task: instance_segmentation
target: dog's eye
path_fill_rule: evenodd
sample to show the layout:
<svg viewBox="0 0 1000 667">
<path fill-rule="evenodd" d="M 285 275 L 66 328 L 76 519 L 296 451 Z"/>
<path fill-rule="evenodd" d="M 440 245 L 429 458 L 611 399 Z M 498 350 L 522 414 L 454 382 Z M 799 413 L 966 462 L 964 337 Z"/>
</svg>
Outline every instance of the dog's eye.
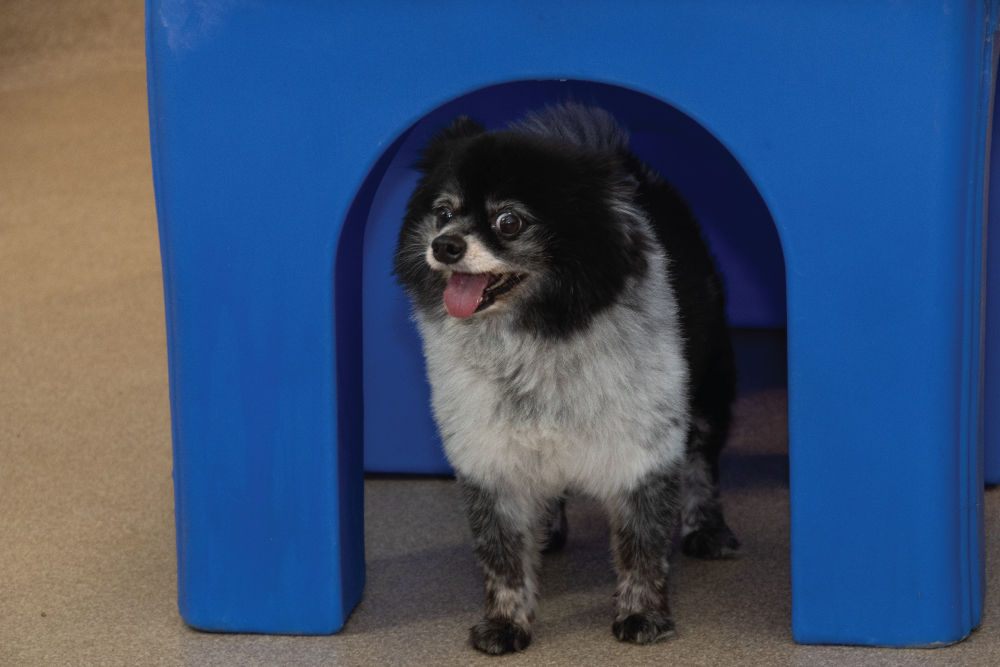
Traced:
<svg viewBox="0 0 1000 667">
<path fill-rule="evenodd" d="M 453 211 L 448 207 L 443 205 L 434 208 L 432 211 L 438 228 L 440 229 L 450 221 L 453 216 Z"/>
<path fill-rule="evenodd" d="M 521 232 L 524 226 L 522 219 L 514 213 L 509 211 L 499 214 L 494 223 L 494 229 L 501 237 L 508 238 L 513 238 Z"/>
</svg>

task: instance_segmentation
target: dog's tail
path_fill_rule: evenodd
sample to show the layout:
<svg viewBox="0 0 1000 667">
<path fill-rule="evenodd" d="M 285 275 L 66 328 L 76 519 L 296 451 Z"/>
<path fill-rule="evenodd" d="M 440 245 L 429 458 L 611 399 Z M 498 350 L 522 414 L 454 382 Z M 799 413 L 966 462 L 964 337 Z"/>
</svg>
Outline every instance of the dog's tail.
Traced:
<svg viewBox="0 0 1000 667">
<path fill-rule="evenodd" d="M 628 148 L 628 133 L 609 112 L 603 109 L 574 102 L 567 102 L 562 104 L 548 106 L 536 112 L 532 112 L 510 124 L 507 129 L 517 132 L 560 140 L 598 151 L 618 151 Z"/>
</svg>

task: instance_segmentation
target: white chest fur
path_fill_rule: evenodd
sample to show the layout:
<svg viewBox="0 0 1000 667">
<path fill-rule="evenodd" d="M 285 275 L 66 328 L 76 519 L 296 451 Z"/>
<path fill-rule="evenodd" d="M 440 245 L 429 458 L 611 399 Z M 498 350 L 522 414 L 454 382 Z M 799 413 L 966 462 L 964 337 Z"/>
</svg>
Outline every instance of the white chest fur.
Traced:
<svg viewBox="0 0 1000 667">
<path fill-rule="evenodd" d="M 685 390 L 687 374 L 674 303 L 665 280 L 644 281 L 629 302 L 643 304 L 642 310 L 619 304 L 599 314 L 588 328 L 567 339 L 550 339 L 519 333 L 498 322 L 448 319 L 431 321 L 417 317 L 424 343 L 434 411 L 448 458 L 459 474 L 486 485 L 504 484 L 530 489 L 533 495 L 553 496 L 569 488 L 605 499 L 630 488 L 647 472 L 682 458 L 689 417 Z"/>
</svg>

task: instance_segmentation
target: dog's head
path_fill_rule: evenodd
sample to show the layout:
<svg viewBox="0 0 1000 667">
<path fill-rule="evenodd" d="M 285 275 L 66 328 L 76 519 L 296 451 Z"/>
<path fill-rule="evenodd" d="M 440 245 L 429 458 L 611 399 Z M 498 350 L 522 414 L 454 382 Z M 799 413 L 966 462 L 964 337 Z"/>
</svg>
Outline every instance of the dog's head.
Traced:
<svg viewBox="0 0 1000 667">
<path fill-rule="evenodd" d="M 585 324 L 594 313 L 613 302 L 628 277 L 645 269 L 648 237 L 637 230 L 634 179 L 626 172 L 620 154 L 593 151 L 543 137 L 512 131 L 487 132 L 471 119 L 460 117 L 431 140 L 417 165 L 423 175 L 408 205 L 395 256 L 395 273 L 415 303 L 427 316 L 462 318 L 474 322 L 484 318 L 509 317 L 512 323 L 550 334 L 567 333 Z"/>
</svg>

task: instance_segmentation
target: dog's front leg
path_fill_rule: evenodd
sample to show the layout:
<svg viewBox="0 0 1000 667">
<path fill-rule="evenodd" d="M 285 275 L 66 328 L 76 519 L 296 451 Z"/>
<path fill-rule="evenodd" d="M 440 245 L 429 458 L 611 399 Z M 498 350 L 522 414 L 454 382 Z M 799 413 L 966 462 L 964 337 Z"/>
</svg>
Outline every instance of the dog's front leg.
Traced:
<svg viewBox="0 0 1000 667">
<path fill-rule="evenodd" d="M 619 640 L 642 644 L 651 643 L 674 634 L 674 624 L 668 604 L 668 560 L 671 543 L 680 512 L 680 471 L 671 471 L 650 474 L 634 488 L 608 503 L 612 535 L 614 558 L 619 581 L 616 596 L 616 616 L 612 630 Z"/>
<path fill-rule="evenodd" d="M 470 629 L 470 639 L 475 648 L 488 654 L 502 654 L 525 649 L 531 640 L 531 624 L 534 618 L 537 598 L 536 573 L 540 549 L 538 530 L 538 503 L 527 497 L 485 488 L 465 480 L 459 480 L 475 542 L 476 554 L 486 576 L 486 607 L 484 619 Z"/>
</svg>

